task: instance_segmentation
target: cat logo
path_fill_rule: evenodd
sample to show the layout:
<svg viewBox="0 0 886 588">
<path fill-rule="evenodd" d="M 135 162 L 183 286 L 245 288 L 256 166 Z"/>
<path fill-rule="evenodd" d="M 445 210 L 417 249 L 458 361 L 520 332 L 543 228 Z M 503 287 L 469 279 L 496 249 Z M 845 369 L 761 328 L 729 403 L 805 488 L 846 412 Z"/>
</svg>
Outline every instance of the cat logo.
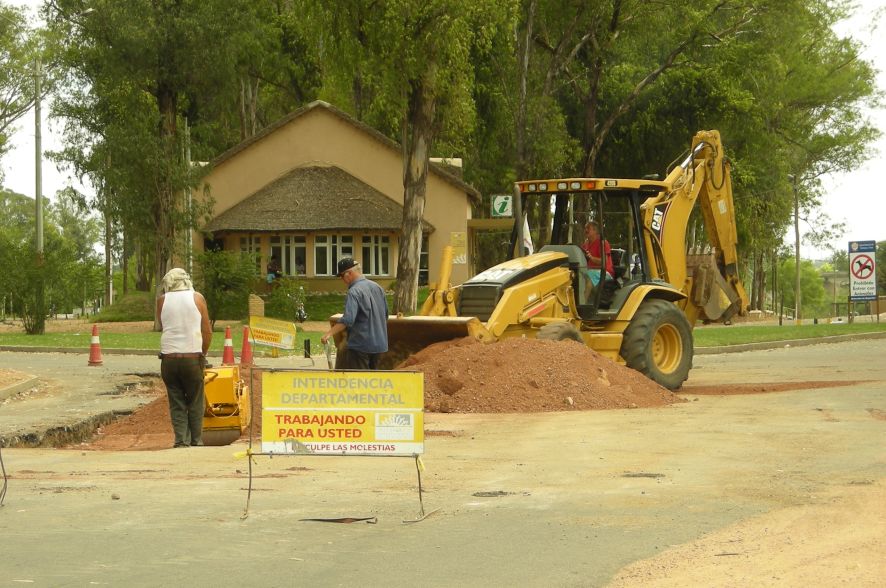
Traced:
<svg viewBox="0 0 886 588">
<path fill-rule="evenodd" d="M 661 241 L 664 222 L 669 203 L 658 204 L 654 209 L 651 222 L 651 230 L 658 240 Z"/>
<path fill-rule="evenodd" d="M 652 228 L 656 233 L 660 233 L 663 219 L 664 217 L 664 211 L 660 210 L 659 208 L 655 208 L 653 212 Z"/>
</svg>

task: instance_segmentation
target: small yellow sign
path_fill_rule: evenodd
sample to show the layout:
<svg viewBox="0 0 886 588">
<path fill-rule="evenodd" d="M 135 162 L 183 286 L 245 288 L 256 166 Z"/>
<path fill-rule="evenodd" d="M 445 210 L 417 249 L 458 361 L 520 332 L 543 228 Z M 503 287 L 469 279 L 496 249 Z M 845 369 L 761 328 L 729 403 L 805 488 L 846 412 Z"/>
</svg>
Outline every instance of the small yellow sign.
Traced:
<svg viewBox="0 0 886 588">
<path fill-rule="evenodd" d="M 283 349 L 291 350 L 295 348 L 295 341 L 297 332 L 295 323 L 263 317 L 250 316 L 250 329 L 254 343 L 273 347 Z"/>
<path fill-rule="evenodd" d="M 313 370 L 289 370 L 262 373 L 262 449 L 263 453 L 409 456 L 423 453 L 423 377 L 422 373 L 379 371 L 355 372 L 325 372 Z"/>
<path fill-rule="evenodd" d="M 458 232 L 450 232 L 450 244 L 453 249 L 453 264 L 467 264 L 467 236 L 466 232 L 460 231 Z"/>
</svg>

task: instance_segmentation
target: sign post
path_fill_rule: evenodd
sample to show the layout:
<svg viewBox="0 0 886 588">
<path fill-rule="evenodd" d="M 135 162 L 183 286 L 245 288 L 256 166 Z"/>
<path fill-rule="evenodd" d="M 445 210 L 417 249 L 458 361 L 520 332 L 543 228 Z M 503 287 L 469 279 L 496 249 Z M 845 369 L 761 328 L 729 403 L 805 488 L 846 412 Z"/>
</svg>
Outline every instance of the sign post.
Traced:
<svg viewBox="0 0 886 588">
<path fill-rule="evenodd" d="M 850 241 L 848 255 L 849 261 L 850 302 L 849 317 L 849 322 L 853 322 L 852 311 L 852 303 L 859 301 L 868 301 L 877 300 L 876 269 L 876 241 L 871 240 L 863 241 Z"/>
</svg>

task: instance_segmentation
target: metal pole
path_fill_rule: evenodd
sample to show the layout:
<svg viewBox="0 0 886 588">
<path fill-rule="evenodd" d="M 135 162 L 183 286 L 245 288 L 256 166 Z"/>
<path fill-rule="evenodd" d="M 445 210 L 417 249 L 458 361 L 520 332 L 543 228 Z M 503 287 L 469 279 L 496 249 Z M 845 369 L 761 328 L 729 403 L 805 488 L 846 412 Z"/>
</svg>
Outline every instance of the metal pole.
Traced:
<svg viewBox="0 0 886 588">
<path fill-rule="evenodd" d="M 800 260 L 800 252 L 799 213 L 799 199 L 795 175 L 791 177 L 794 195 L 794 218 L 795 240 L 795 272 L 796 276 L 795 291 L 795 324 L 798 325 L 802 324 L 801 317 L 801 283 Z"/>
<path fill-rule="evenodd" d="M 43 272 L 44 256 L 42 184 L 42 134 L 41 129 L 42 125 L 41 116 L 42 80 L 41 61 L 39 55 L 35 62 L 35 207 L 36 229 L 36 258 L 38 275 L 36 284 L 35 301 L 35 334 L 43 334 L 45 330 L 44 291 L 44 277 Z"/>
<path fill-rule="evenodd" d="M 523 251 L 523 213 L 522 198 L 519 186 L 515 183 L 514 188 L 514 199 L 513 208 L 515 217 L 516 237 L 515 249 L 509 253 L 509 259 L 524 256 Z"/>
</svg>

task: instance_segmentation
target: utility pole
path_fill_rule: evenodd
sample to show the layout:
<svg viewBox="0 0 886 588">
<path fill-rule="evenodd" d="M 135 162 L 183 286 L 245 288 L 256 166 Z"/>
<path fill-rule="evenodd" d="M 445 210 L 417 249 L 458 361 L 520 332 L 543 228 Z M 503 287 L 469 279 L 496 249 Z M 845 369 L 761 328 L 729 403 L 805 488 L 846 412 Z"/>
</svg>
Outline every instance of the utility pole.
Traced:
<svg viewBox="0 0 886 588">
<path fill-rule="evenodd" d="M 44 269 L 43 205 L 42 192 L 42 133 L 41 128 L 42 124 L 41 115 L 42 81 L 41 60 L 38 54 L 35 63 L 35 196 L 36 240 L 36 262 L 38 272 L 35 299 L 35 334 L 45 334 L 45 316 L 44 293 L 45 277 L 43 273 Z"/>
<path fill-rule="evenodd" d="M 795 245 L 795 325 L 801 325 L 801 282 L 800 259 L 800 244 L 799 221 L 799 197 L 795 175 L 789 175 L 788 177 L 791 181 L 793 190 L 794 200 L 794 221 Z"/>
</svg>

